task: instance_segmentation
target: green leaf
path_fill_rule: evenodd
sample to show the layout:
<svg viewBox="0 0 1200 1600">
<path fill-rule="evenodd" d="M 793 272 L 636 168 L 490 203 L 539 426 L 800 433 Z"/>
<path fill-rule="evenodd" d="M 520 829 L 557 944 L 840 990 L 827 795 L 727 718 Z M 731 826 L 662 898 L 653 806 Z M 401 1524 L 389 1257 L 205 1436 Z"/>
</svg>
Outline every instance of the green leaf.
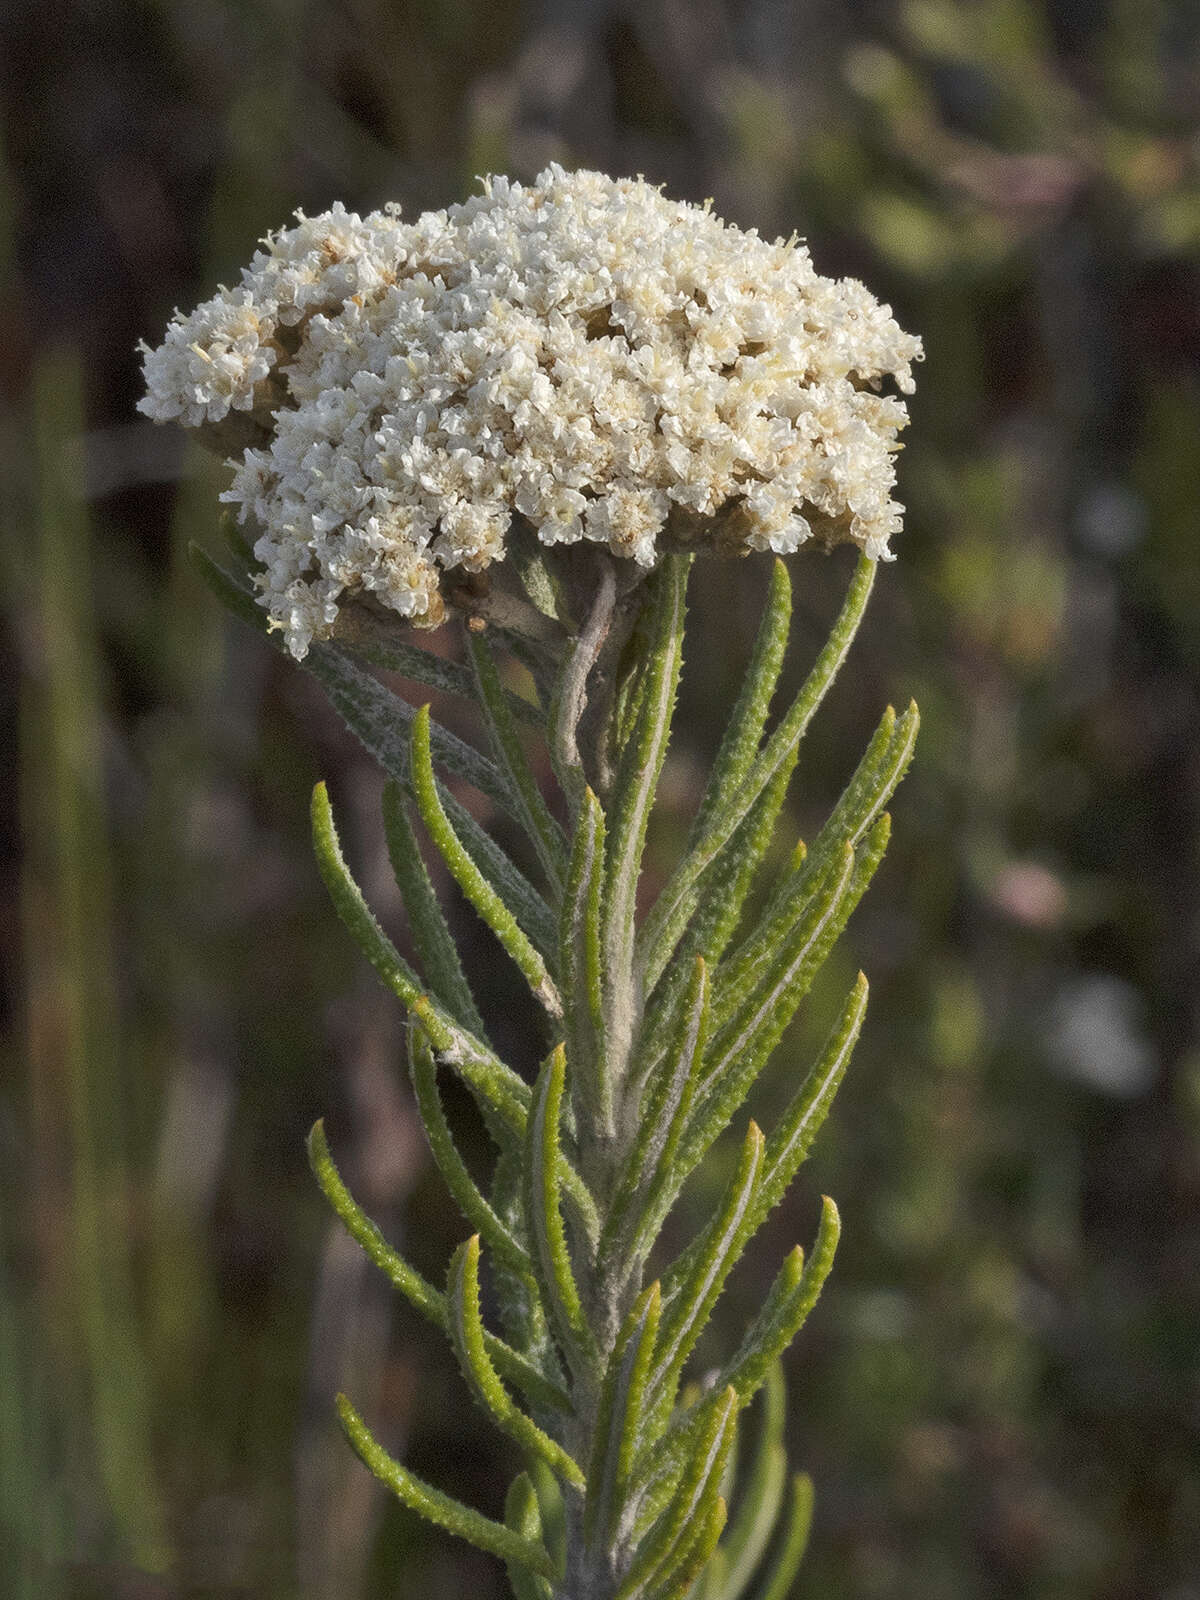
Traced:
<svg viewBox="0 0 1200 1600">
<path fill-rule="evenodd" d="M 314 789 L 312 803 L 313 842 L 318 865 L 339 916 L 387 987 L 421 1020 L 440 1059 L 453 1066 L 476 1095 L 497 1112 L 516 1137 L 522 1137 L 529 1090 L 524 1081 L 493 1054 L 490 1049 L 424 993 L 416 977 L 383 932 L 366 903 L 343 858 L 325 785 L 320 782 Z"/>
<path fill-rule="evenodd" d="M 911 758 L 920 719 L 913 704 L 897 724 L 893 711 L 889 707 L 856 772 L 809 853 L 788 873 L 783 875 L 767 903 L 757 928 L 726 964 L 722 978 L 730 993 L 741 993 L 747 971 L 752 971 L 781 940 L 796 906 L 803 905 L 828 870 L 832 860 L 849 844 L 858 846 L 896 788 Z"/>
<path fill-rule="evenodd" d="M 566 1012 L 565 1022 L 572 1102 L 579 1130 L 611 1135 L 613 1106 L 610 1075 L 604 1070 L 604 1041 L 605 1029 L 600 916 L 604 873 L 605 818 L 598 800 L 589 786 L 584 792 L 571 853 L 562 907 L 560 938 L 560 967 Z"/>
<path fill-rule="evenodd" d="M 471 670 L 455 662 L 398 639 L 373 634 L 369 636 L 357 635 L 338 639 L 341 647 L 356 657 L 379 669 L 391 672 L 435 690 L 474 702 L 477 698 L 476 680 Z M 511 718 L 537 728 L 544 728 L 546 719 L 537 706 L 520 695 L 504 691 L 506 710 Z"/>
<path fill-rule="evenodd" d="M 270 636 L 267 613 L 257 604 L 254 593 L 223 567 L 199 544 L 193 542 L 188 545 L 188 556 L 193 567 L 215 597 L 229 612 L 265 637 Z"/>
<path fill-rule="evenodd" d="M 536 850 L 544 870 L 556 891 L 561 890 L 567 854 L 562 830 L 551 814 L 525 755 L 489 645 L 483 638 L 468 633 L 468 643 L 478 694 L 496 761 L 517 801 L 521 821 Z"/>
<path fill-rule="evenodd" d="M 414 1308 L 444 1332 L 448 1332 L 449 1324 L 443 1295 L 386 1243 L 379 1229 L 358 1206 L 349 1193 L 332 1158 L 321 1120 L 311 1130 L 307 1144 L 310 1164 L 320 1189 L 352 1238 Z M 508 1381 L 520 1388 L 534 1403 L 570 1414 L 571 1402 L 565 1392 L 499 1339 L 489 1334 L 485 1336 L 489 1356 Z"/>
<path fill-rule="evenodd" d="M 388 775 L 403 780 L 408 766 L 409 731 L 417 714 L 412 706 L 362 669 L 336 644 L 314 644 L 302 664 L 322 684 L 328 697 L 351 730 Z M 504 775 L 489 759 L 440 726 L 429 734 L 434 759 L 445 769 L 463 778 L 518 821 L 520 807 Z"/>
<path fill-rule="evenodd" d="M 405 904 L 413 941 L 433 995 L 464 1028 L 486 1043 L 486 1033 L 458 955 L 457 948 L 421 856 L 415 835 L 408 819 L 403 791 L 397 781 L 390 779 L 384 785 L 382 808 L 389 859 Z"/>
<path fill-rule="evenodd" d="M 478 1229 L 496 1255 L 513 1271 L 532 1282 L 533 1270 L 528 1253 L 501 1219 L 475 1184 L 459 1154 L 444 1113 L 438 1088 L 436 1058 L 424 1029 L 415 1023 L 410 1029 L 408 1055 L 415 1098 L 434 1161 L 452 1195 L 466 1219 Z"/>
<path fill-rule="evenodd" d="M 840 1219 L 835 1203 L 823 1196 L 821 1218 L 811 1258 L 802 1266 L 802 1252 L 793 1251 L 769 1292 L 763 1306 L 732 1360 L 723 1368 L 719 1381 L 732 1385 L 744 1405 L 764 1382 L 773 1364 L 787 1348 L 811 1312 L 832 1267 L 840 1232 Z"/>
<path fill-rule="evenodd" d="M 565 1052 L 559 1045 L 546 1060 L 534 1088 L 528 1118 L 525 1161 L 525 1203 L 534 1263 L 553 1330 L 575 1375 L 592 1373 L 596 1358 L 595 1340 L 584 1316 L 570 1260 L 559 1202 L 560 1171 L 559 1126 L 565 1071 Z"/>
<path fill-rule="evenodd" d="M 582 1490 L 585 1480 L 581 1469 L 565 1450 L 513 1404 L 488 1357 L 479 1304 L 479 1235 L 474 1236 L 456 1250 L 449 1267 L 446 1299 L 451 1339 L 468 1383 L 500 1429 L 516 1440 L 523 1448 L 541 1459 L 567 1482 Z"/>
<path fill-rule="evenodd" d="M 765 606 L 751 657 L 735 707 L 728 721 L 688 840 L 693 847 L 701 838 L 722 801 L 744 781 L 758 749 L 787 648 L 791 616 L 791 583 L 785 563 L 777 557 L 773 564 Z"/>
<path fill-rule="evenodd" d="M 337 1406 L 342 1425 L 353 1448 L 372 1473 L 391 1490 L 402 1503 L 429 1521 L 480 1549 L 508 1562 L 516 1563 L 550 1580 L 557 1576 L 547 1553 L 541 1545 L 465 1506 L 419 1479 L 391 1457 L 375 1440 L 346 1396 L 338 1395 Z"/>
<path fill-rule="evenodd" d="M 739 1407 L 748 1404 L 809 1316 L 831 1269 L 840 1230 L 840 1221 L 834 1201 L 824 1196 L 820 1223 L 811 1260 L 806 1265 L 801 1247 L 792 1249 L 766 1296 L 762 1308 L 731 1361 L 719 1371 L 714 1387 L 729 1386 L 737 1393 Z M 706 1421 L 711 1394 L 699 1402 L 682 1408 L 657 1442 L 651 1455 L 639 1462 L 637 1479 L 642 1495 L 652 1503 L 692 1447 Z"/>
<path fill-rule="evenodd" d="M 800 1473 L 793 1478 L 787 1521 L 783 1541 L 771 1571 L 756 1595 L 755 1600 L 788 1600 L 797 1573 L 807 1548 L 811 1527 L 814 1502 L 813 1480 L 806 1474 Z"/>
<path fill-rule="evenodd" d="M 637 1084 L 661 1053 L 682 989 L 686 986 L 697 955 L 716 967 L 740 919 L 742 910 L 758 868 L 770 844 L 799 751 L 794 752 L 766 788 L 728 846 L 719 855 L 703 879 L 703 895 L 645 1009 L 650 1023 L 644 1023 L 635 1058 L 633 1081 Z"/>
<path fill-rule="evenodd" d="M 855 855 L 850 845 L 796 926 L 760 970 L 728 1020 L 714 1034 L 705 1065 L 705 1074 L 697 1095 L 698 1104 L 679 1164 L 689 1172 L 741 1103 L 778 1042 L 869 883 L 886 849 L 891 823 L 885 813 Z M 740 998 L 721 993 L 726 1005 Z"/>
<path fill-rule="evenodd" d="M 606 1050 L 614 1075 L 623 1079 L 632 1047 L 636 1020 L 634 968 L 636 894 L 649 815 L 665 757 L 682 662 L 686 593 L 691 556 L 669 556 L 653 580 L 656 586 L 649 636 L 642 658 L 643 685 L 637 718 L 631 736 L 623 749 L 610 804 L 606 850 L 606 888 L 603 918 L 604 965 L 609 979 L 606 992 Z"/>
<path fill-rule="evenodd" d="M 548 1014 L 556 1019 L 561 1017 L 561 1000 L 542 957 L 464 846 L 450 822 L 439 796 L 431 759 L 429 706 L 424 707 L 415 716 L 411 732 L 411 778 L 416 804 L 432 840 L 461 889 L 505 949 Z"/>
<path fill-rule="evenodd" d="M 641 1542 L 630 1569 L 617 1590 L 616 1600 L 636 1600 L 650 1585 L 660 1582 L 685 1555 L 702 1529 L 719 1497 L 719 1488 L 735 1433 L 738 1405 L 735 1391 L 727 1386 L 707 1400 L 703 1407 L 704 1417 L 692 1451 L 670 1504 Z"/>
<path fill-rule="evenodd" d="M 659 1323 L 662 1296 L 657 1281 L 641 1292 L 624 1322 L 606 1370 L 597 1411 L 584 1520 L 584 1536 L 588 1543 L 607 1549 L 617 1535 L 618 1520 L 626 1498 L 642 1420 L 644 1394 Z"/>
<path fill-rule="evenodd" d="M 681 1551 L 677 1562 L 664 1575 L 662 1579 L 649 1593 L 646 1600 L 683 1600 L 692 1593 L 717 1548 L 726 1521 L 727 1511 L 725 1499 L 719 1494 L 704 1515 L 694 1537 L 685 1551 Z"/>
<path fill-rule="evenodd" d="M 505 1523 L 516 1535 L 537 1546 L 543 1545 L 541 1510 L 537 1492 L 529 1475 L 523 1472 L 514 1479 L 508 1490 L 505 1507 Z M 510 1561 L 507 1565 L 507 1574 L 516 1600 L 551 1600 L 552 1590 L 547 1581 L 518 1562 Z"/>
<path fill-rule="evenodd" d="M 782 1443 L 785 1411 L 785 1390 L 781 1365 L 777 1361 L 769 1371 L 763 1391 L 764 1399 L 762 1423 L 751 1469 L 723 1549 L 726 1563 L 724 1578 L 719 1591 L 719 1600 L 739 1600 L 760 1562 L 778 1518 L 787 1478 L 786 1453 Z"/>
<path fill-rule="evenodd" d="M 855 1048 L 866 1012 L 869 989 L 865 976 L 860 973 L 842 1012 L 817 1061 L 780 1118 L 779 1124 L 768 1140 L 763 1161 L 763 1173 L 754 1207 L 755 1230 L 782 1199 L 827 1115 Z"/>
<path fill-rule="evenodd" d="M 654 1369 L 648 1386 L 651 1405 L 665 1386 L 672 1389 L 683 1364 L 701 1334 L 728 1275 L 753 1231 L 756 1198 L 762 1169 L 764 1138 L 756 1123 L 749 1122 L 739 1162 L 718 1212 L 702 1235 L 703 1243 L 692 1255 L 688 1270 L 671 1299 L 670 1313 L 664 1320 L 656 1349 Z"/>
<path fill-rule="evenodd" d="M 708 868 L 735 833 L 755 802 L 798 744 L 848 652 L 868 600 L 874 577 L 875 563 L 861 555 L 840 615 L 804 686 L 750 767 L 740 788 L 716 801 L 709 821 L 669 881 L 643 925 L 637 945 L 646 974 L 661 973 L 694 912 L 702 891 L 701 881 Z"/>
<path fill-rule="evenodd" d="M 644 1092 L 638 1112 L 636 1139 L 620 1176 L 601 1238 L 598 1260 L 602 1275 L 614 1272 L 620 1256 L 628 1255 L 630 1272 L 637 1271 L 654 1244 L 662 1198 L 670 1186 L 676 1153 L 689 1114 L 707 1040 L 710 990 L 707 965 L 701 957 L 693 963 L 692 980 L 675 1015 L 675 1032 L 663 1061 Z"/>
</svg>

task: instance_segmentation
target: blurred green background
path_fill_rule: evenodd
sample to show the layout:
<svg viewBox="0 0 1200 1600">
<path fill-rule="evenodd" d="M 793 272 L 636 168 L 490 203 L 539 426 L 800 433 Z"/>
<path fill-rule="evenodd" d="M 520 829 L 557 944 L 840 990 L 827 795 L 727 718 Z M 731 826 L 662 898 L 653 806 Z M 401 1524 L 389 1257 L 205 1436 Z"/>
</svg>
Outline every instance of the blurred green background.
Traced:
<svg viewBox="0 0 1200 1600">
<path fill-rule="evenodd" d="M 853 1072 L 794 1195 L 736 1277 L 711 1349 L 724 1348 L 792 1242 L 811 1238 L 820 1191 L 840 1200 L 847 1229 L 831 1287 L 790 1358 L 792 1457 L 818 1480 L 817 1529 L 797 1595 L 855 1600 L 1200 1600 L 1200 9 L 1145 0 L 654 0 L 527 4 L 519 0 L 11 0 L 0 20 L 0 459 L 4 1025 L 0 1110 L 0 1594 L 23 1600 L 501 1595 L 499 1571 L 388 1504 L 336 1435 L 330 1397 L 342 1385 L 413 1467 L 495 1514 L 511 1459 L 469 1404 L 450 1357 L 333 1229 L 305 1168 L 303 1134 L 322 1112 L 363 1204 L 434 1275 L 464 1231 L 428 1170 L 401 1068 L 400 1019 L 334 921 L 306 848 L 308 786 L 330 778 L 356 867 L 389 925 L 398 926 L 377 817 L 378 778 L 306 678 L 220 615 L 184 560 L 189 539 L 215 546 L 220 467 L 137 418 L 137 340 L 235 274 L 261 234 L 305 209 L 402 201 L 408 215 L 464 197 L 484 169 L 530 176 L 549 158 L 649 177 L 745 226 L 807 236 L 820 270 L 861 276 L 927 344 L 900 476 L 909 519 L 848 670 L 805 746 L 791 820 L 807 834 L 836 795 L 884 703 L 917 696 L 925 717 L 918 761 L 896 804 L 896 842 L 830 979 L 867 967 L 873 1004 Z M 749 649 L 763 572 L 701 571 L 681 719 L 650 871 L 665 870 Z M 818 646 L 849 566 L 798 557 L 795 672 Z M 829 1024 L 833 987 L 816 994 L 763 1088 L 768 1111 Z M 503 981 L 476 926 L 457 920 L 475 972 Z"/>
</svg>

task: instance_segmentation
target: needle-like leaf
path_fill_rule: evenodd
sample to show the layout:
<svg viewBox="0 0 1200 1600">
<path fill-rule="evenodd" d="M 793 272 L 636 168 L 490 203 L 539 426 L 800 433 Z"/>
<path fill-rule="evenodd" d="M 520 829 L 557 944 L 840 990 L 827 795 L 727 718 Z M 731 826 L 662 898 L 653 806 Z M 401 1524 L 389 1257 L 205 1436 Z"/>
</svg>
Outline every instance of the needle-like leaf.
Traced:
<svg viewBox="0 0 1200 1600">
<path fill-rule="evenodd" d="M 546 1578 L 557 1576 L 548 1554 L 541 1545 L 486 1517 L 421 1480 L 396 1461 L 378 1444 L 349 1400 L 343 1395 L 338 1395 L 337 1406 L 342 1425 L 353 1448 L 373 1474 L 390 1489 L 402 1503 L 429 1521 L 480 1549 L 497 1556 L 506 1562 L 514 1562 Z"/>
<path fill-rule="evenodd" d="M 537 1491 L 529 1475 L 521 1472 L 513 1481 L 506 1496 L 505 1511 L 505 1524 L 517 1535 L 536 1547 L 544 1544 L 541 1511 Z M 507 1574 L 516 1600 L 551 1600 L 551 1589 L 547 1580 L 516 1561 L 511 1560 L 506 1563 Z"/>
<path fill-rule="evenodd" d="M 565 1028 L 572 1103 L 579 1130 L 611 1136 L 613 1112 L 611 1075 L 605 1070 L 604 984 L 601 917 L 605 854 L 605 821 L 601 805 L 590 787 L 586 787 L 581 805 L 568 868 L 561 915 L 560 972 L 566 1005 Z"/>
<path fill-rule="evenodd" d="M 528 1119 L 525 1160 L 526 1208 L 534 1264 L 550 1321 L 567 1361 L 576 1374 L 593 1371 L 596 1357 L 594 1336 L 585 1319 L 571 1263 L 559 1202 L 559 1125 L 565 1073 L 565 1055 L 561 1045 L 547 1058 L 534 1088 Z"/>
<path fill-rule="evenodd" d="M 648 818 L 666 753 L 681 667 L 686 593 L 691 556 L 669 556 L 655 579 L 657 589 L 642 666 L 643 679 L 639 709 L 630 737 L 622 753 L 609 814 L 606 844 L 606 888 L 603 913 L 604 960 L 609 979 L 606 991 L 606 1047 L 612 1070 L 620 1082 L 625 1076 L 636 1024 L 634 968 L 636 895 Z"/>
<path fill-rule="evenodd" d="M 762 1586 L 756 1593 L 755 1600 L 788 1600 L 797 1573 L 806 1551 L 811 1528 L 814 1500 L 813 1480 L 806 1474 L 800 1473 L 793 1478 L 783 1541 L 773 1565 Z"/>
<path fill-rule="evenodd" d="M 657 1335 L 661 1305 L 660 1286 L 656 1281 L 641 1293 L 627 1316 L 611 1356 L 602 1386 L 588 1477 L 588 1494 L 585 1508 L 584 1535 L 589 1543 L 607 1548 L 616 1536 L 618 1519 L 626 1496 L 641 1425 L 645 1388 Z"/>
<path fill-rule="evenodd" d="M 707 824 L 669 881 L 643 925 L 638 941 L 648 988 L 657 981 L 698 903 L 704 873 L 737 830 L 759 796 L 800 741 L 849 650 L 866 605 L 874 579 L 875 563 L 864 556 L 859 559 L 844 606 L 804 686 L 749 768 L 739 789 L 716 803 Z"/>
<path fill-rule="evenodd" d="M 530 1453 L 541 1458 L 553 1471 L 574 1487 L 581 1490 L 585 1483 L 584 1473 L 563 1447 L 516 1407 L 505 1390 L 489 1358 L 479 1304 L 479 1235 L 474 1236 L 456 1250 L 448 1271 L 446 1298 L 450 1336 L 467 1382 L 498 1426 Z"/>
<path fill-rule="evenodd" d="M 409 1063 L 415 1098 L 432 1155 L 447 1187 L 466 1219 L 478 1228 L 492 1250 L 510 1269 L 532 1282 L 533 1270 L 527 1251 L 497 1214 L 471 1177 L 458 1151 L 445 1116 L 438 1087 L 436 1058 L 424 1029 L 414 1022 L 409 1035 Z"/>
<path fill-rule="evenodd" d="M 449 1326 L 444 1296 L 387 1244 L 377 1226 L 360 1208 L 349 1193 L 332 1158 L 321 1120 L 310 1131 L 308 1146 L 311 1167 L 322 1192 L 352 1238 L 416 1310 L 446 1333 Z M 488 1355 L 506 1379 L 522 1390 L 533 1403 L 567 1414 L 572 1410 L 570 1398 L 558 1385 L 545 1377 L 524 1357 L 491 1334 L 484 1335 Z"/>
<path fill-rule="evenodd" d="M 411 734 L 411 781 L 417 805 L 432 840 L 462 890 L 520 970 L 530 988 L 552 1018 L 561 1018 L 561 999 L 542 956 L 469 853 L 452 826 L 440 798 L 432 768 L 429 707 L 425 705 L 414 716 Z"/>
<path fill-rule="evenodd" d="M 390 861 L 405 904 L 413 940 L 431 991 L 451 1015 L 479 1039 L 486 1040 L 486 1033 L 458 956 L 457 949 L 422 859 L 412 827 L 408 819 L 404 794 L 399 784 L 390 779 L 385 783 L 382 803 L 385 832 Z"/>
<path fill-rule="evenodd" d="M 524 752 L 490 647 L 484 638 L 468 633 L 468 643 L 478 694 L 496 761 L 517 801 L 525 831 L 533 843 L 543 868 L 556 891 L 561 889 L 567 854 L 562 830 L 550 812 Z"/>
</svg>

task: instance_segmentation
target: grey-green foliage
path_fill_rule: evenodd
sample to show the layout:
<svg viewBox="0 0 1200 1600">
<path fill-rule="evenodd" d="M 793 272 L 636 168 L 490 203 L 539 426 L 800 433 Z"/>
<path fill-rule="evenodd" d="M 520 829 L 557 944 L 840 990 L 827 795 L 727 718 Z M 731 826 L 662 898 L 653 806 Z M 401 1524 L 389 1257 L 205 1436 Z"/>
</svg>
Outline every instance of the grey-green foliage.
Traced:
<svg viewBox="0 0 1200 1600">
<path fill-rule="evenodd" d="M 647 823 L 664 760 L 682 660 L 688 557 L 671 555 L 646 583 L 618 600 L 610 571 L 578 596 L 585 623 L 562 638 L 557 680 L 544 660 L 547 709 L 506 691 L 489 640 L 470 638 L 468 671 L 403 645 L 403 674 L 478 701 L 491 749 L 475 750 L 393 695 L 340 645 L 316 645 L 307 662 L 353 730 L 386 768 L 385 834 L 425 975 L 405 963 L 374 917 L 345 865 L 324 785 L 312 798 L 316 858 L 339 915 L 410 1017 L 410 1073 L 432 1156 L 474 1234 L 455 1251 L 443 1291 L 408 1266 L 357 1206 L 340 1179 L 320 1123 L 309 1140 L 316 1179 L 351 1234 L 412 1305 L 448 1335 L 474 1398 L 523 1453 L 527 1469 L 511 1485 L 503 1524 L 454 1501 L 385 1454 L 347 1398 L 337 1402 L 347 1436 L 366 1464 L 408 1507 L 504 1561 L 518 1600 L 662 1600 L 694 1593 L 706 1600 L 784 1600 L 804 1550 L 812 1506 L 811 1481 L 785 1468 L 781 1356 L 810 1313 L 832 1264 L 839 1228 L 837 1208 L 826 1198 L 810 1257 L 795 1247 L 731 1358 L 700 1388 L 688 1364 L 732 1267 L 792 1180 L 832 1102 L 864 1020 L 868 985 L 859 974 L 825 1047 L 772 1130 L 745 1123 L 739 1159 L 710 1221 L 680 1254 L 650 1270 L 663 1225 L 684 1185 L 743 1104 L 883 856 L 890 824 L 884 808 L 910 760 L 918 717 L 888 712 L 812 850 L 798 845 L 751 923 L 743 910 L 777 824 L 800 740 L 847 653 L 869 596 L 874 567 L 861 559 L 828 642 L 798 694 L 767 730 L 790 623 L 790 581 L 777 562 L 751 664 L 681 860 L 640 925 L 634 911 Z M 495 1054 L 415 843 L 418 822 L 536 1000 L 545 1061 L 532 1086 Z M 459 1155 L 438 1087 L 442 1072 L 456 1074 L 477 1102 L 498 1151 L 492 1186 L 485 1193 Z M 535 885 L 442 785 L 437 767 L 471 783 L 525 829 L 542 881 Z M 519 729 L 545 728 L 562 793 L 554 807 L 535 780 Z M 755 1449 L 741 1490 L 730 1482 L 740 1413 L 764 1393 Z M 260 621 L 246 579 L 198 558 L 212 585 L 247 621 Z M 491 1264 L 500 1330 L 481 1320 L 480 1268 Z"/>
</svg>

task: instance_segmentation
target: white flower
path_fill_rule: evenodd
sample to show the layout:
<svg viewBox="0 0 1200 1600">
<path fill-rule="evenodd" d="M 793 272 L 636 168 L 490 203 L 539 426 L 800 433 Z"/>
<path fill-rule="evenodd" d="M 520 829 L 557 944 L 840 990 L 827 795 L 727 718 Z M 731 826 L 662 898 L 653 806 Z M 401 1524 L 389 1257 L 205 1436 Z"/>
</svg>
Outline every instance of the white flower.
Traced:
<svg viewBox="0 0 1200 1600">
<path fill-rule="evenodd" d="M 649 184 L 550 167 L 528 188 L 494 177 L 467 203 L 402 224 L 395 206 L 362 218 L 339 207 L 267 239 L 235 289 L 224 289 L 186 318 L 177 313 L 159 350 L 145 350 L 146 415 L 207 429 L 216 444 L 247 440 L 226 498 L 257 526 L 263 604 L 297 656 L 334 628 L 340 599 L 359 590 L 422 626 L 441 621 L 444 572 L 477 572 L 502 559 L 514 512 L 530 522 L 546 546 L 592 541 L 649 568 L 667 541 L 792 552 L 809 537 L 850 540 L 883 559 L 903 509 L 891 497 L 897 434 L 908 418 L 902 400 L 880 392 L 886 379 L 908 394 L 921 347 L 859 283 L 819 277 L 804 247 L 729 227 L 705 209 L 667 200 Z"/>
</svg>

